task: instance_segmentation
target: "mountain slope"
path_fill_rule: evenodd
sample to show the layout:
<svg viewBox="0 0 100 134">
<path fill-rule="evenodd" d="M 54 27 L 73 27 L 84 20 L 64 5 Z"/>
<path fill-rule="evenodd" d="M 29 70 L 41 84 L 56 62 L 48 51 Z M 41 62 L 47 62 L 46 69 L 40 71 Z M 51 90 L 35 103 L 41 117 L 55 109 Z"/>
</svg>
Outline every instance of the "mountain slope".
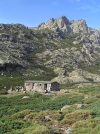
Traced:
<svg viewBox="0 0 100 134">
<path fill-rule="evenodd" d="M 26 73 L 31 76 L 31 75 L 35 77 L 32 78 L 42 79 L 43 77 L 40 78 L 41 74 L 44 75 L 44 76 L 46 80 L 46 75 L 51 79 L 55 80 L 63 84 L 69 83 L 88 82 L 99 82 L 100 80 L 100 75 L 99 77 L 100 71 L 99 72 L 100 62 L 100 31 L 96 29 L 89 28 L 84 20 L 75 20 L 71 21 L 66 18 L 65 16 L 61 16 L 61 17 L 56 19 L 52 18 L 48 22 L 44 23 L 42 23 L 38 26 L 34 28 L 29 28 L 23 25 L 19 24 L 0 24 L 0 71 L 6 71 L 19 70 L 23 69 L 24 71 L 29 70 Z M 38 74 L 38 78 L 34 76 Z M 51 78 L 50 76 L 51 73 Z M 57 76 L 56 78 L 54 77 Z"/>
</svg>

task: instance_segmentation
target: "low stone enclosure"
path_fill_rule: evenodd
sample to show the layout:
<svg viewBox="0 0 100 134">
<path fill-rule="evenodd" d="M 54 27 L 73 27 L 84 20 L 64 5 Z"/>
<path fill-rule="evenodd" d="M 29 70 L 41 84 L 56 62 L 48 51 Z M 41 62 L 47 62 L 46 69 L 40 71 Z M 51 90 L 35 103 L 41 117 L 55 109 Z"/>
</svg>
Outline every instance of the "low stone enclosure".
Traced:
<svg viewBox="0 0 100 134">
<path fill-rule="evenodd" d="M 60 90 L 59 87 L 59 83 L 58 82 L 44 81 L 37 81 L 27 80 L 29 81 L 25 81 L 24 86 L 25 90 L 31 92 L 45 92 L 46 93 L 47 92 L 48 93 L 52 91 L 59 91 Z"/>
</svg>

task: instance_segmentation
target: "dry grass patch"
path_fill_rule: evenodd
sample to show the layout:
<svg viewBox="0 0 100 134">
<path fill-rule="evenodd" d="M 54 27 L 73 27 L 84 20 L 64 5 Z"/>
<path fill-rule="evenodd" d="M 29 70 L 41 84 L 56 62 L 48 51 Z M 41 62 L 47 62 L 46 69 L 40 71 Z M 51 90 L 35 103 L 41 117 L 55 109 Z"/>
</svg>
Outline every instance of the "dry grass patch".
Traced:
<svg viewBox="0 0 100 134">
<path fill-rule="evenodd" d="M 20 132 L 20 133 L 25 134 L 50 134 L 50 130 L 48 129 L 49 128 L 44 125 L 40 124 L 33 124 L 33 125 L 27 128 L 22 129 Z"/>
<path fill-rule="evenodd" d="M 66 125 L 67 124 L 71 125 L 78 121 L 82 120 L 86 120 L 87 118 L 91 118 L 92 116 L 92 111 L 88 110 L 76 110 L 76 111 L 66 114 L 61 122 L 61 124 Z"/>
<path fill-rule="evenodd" d="M 20 112 L 18 112 L 12 115 L 11 118 L 14 119 L 23 118 L 27 115 L 28 115 L 34 111 L 32 110 L 26 110 L 28 109 L 24 110 Z"/>
<path fill-rule="evenodd" d="M 74 134 L 100 134 L 100 117 L 97 117 L 93 119 L 88 119 L 80 121 L 78 121 L 72 125 L 72 127 Z"/>
</svg>

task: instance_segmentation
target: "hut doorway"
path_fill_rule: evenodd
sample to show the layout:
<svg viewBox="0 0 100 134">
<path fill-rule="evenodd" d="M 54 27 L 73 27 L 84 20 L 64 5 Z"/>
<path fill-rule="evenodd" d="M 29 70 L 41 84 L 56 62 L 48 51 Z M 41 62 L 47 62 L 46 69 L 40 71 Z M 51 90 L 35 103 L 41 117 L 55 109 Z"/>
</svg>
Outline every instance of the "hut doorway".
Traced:
<svg viewBox="0 0 100 134">
<path fill-rule="evenodd" d="M 47 90 L 47 84 L 44 84 L 44 90 Z"/>
</svg>

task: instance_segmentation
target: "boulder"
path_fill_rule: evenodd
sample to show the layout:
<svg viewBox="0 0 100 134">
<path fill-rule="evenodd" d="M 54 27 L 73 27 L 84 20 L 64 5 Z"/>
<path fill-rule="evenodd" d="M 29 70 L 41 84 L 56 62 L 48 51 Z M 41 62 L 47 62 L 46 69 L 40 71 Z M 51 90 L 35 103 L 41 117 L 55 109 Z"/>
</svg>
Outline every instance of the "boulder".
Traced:
<svg viewBox="0 0 100 134">
<path fill-rule="evenodd" d="M 30 96 L 25 96 L 21 99 L 26 99 L 30 98 Z"/>
<path fill-rule="evenodd" d="M 49 116 L 51 115 L 46 115 L 45 117 L 45 121 L 51 121 L 53 119 Z"/>
<path fill-rule="evenodd" d="M 62 111 L 66 109 L 72 107 L 70 105 L 66 105 L 62 107 L 61 110 Z"/>
<path fill-rule="evenodd" d="M 73 134 L 72 130 L 70 129 L 72 128 L 67 128 L 69 129 L 65 129 L 65 134 Z"/>
<path fill-rule="evenodd" d="M 77 108 L 82 108 L 87 105 L 85 104 L 77 104 Z"/>
</svg>

